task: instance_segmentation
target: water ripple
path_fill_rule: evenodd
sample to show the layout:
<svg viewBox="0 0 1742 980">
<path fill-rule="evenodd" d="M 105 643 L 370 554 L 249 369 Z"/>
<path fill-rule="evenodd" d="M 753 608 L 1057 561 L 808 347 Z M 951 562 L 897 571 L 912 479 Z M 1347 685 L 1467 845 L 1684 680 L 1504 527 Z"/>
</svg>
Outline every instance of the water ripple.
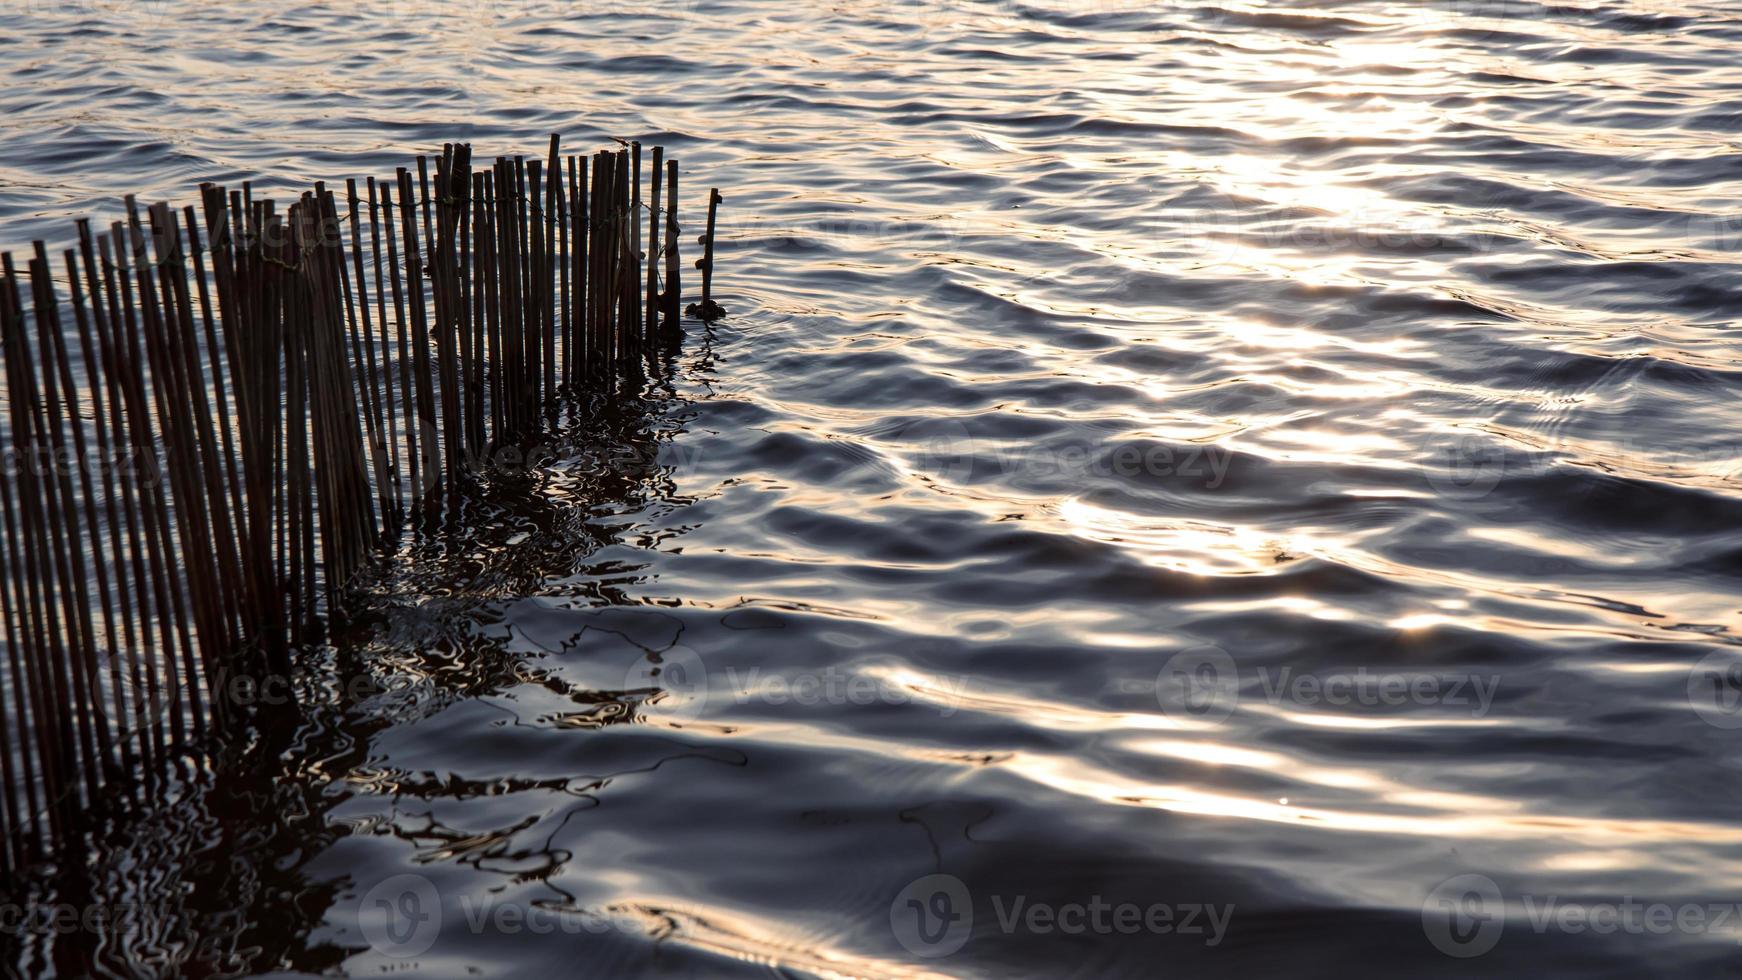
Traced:
<svg viewBox="0 0 1742 980">
<path fill-rule="evenodd" d="M 148 834 L 93 856 L 98 881 L 163 904 L 92 954 L 110 969 L 425 973 L 571 971 L 684 975 L 1147 975 L 1162 961 L 1194 974 L 1327 973 L 1341 957 L 1390 973 L 1454 973 L 1421 924 L 1435 886 L 1469 872 L 1497 882 L 1512 920 L 1483 967 L 1546 974 L 1714 969 L 1732 933 L 1603 934 L 1529 928 L 1519 897 L 1729 903 L 1741 860 L 1733 697 L 1742 555 L 1742 418 L 1738 402 L 1742 17 L 1719 2 L 911 0 L 781 5 L 743 0 L 203 4 L 37 3 L 9 13 L 0 55 L 15 83 L 0 95 L 0 232 L 65 241 L 69 215 L 114 215 L 121 192 L 180 201 L 203 179 L 274 188 L 374 172 L 458 138 L 491 153 L 633 137 L 673 147 L 689 187 L 725 187 L 720 264 L 728 321 L 691 335 L 672 382 L 632 412 L 597 420 L 580 449 L 498 489 L 463 538 L 415 549 L 326 669 L 376 685 L 311 714 L 264 783 L 204 773 Z M 1177 932 L 1087 937 L 1001 927 L 997 910 L 1013 895 L 1029 903 L 1232 904 L 1225 942 Z M 972 940 L 942 958 L 899 926 L 903 888 L 933 873 L 959 878 L 975 905 Z M 434 889 L 438 935 L 415 953 L 381 940 L 367 903 L 408 874 Z"/>
</svg>

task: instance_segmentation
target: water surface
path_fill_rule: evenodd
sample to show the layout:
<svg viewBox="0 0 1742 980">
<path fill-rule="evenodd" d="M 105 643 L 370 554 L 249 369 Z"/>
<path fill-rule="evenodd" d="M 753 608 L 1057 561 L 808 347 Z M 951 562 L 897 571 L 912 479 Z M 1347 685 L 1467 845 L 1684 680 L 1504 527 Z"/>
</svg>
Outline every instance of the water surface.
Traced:
<svg viewBox="0 0 1742 980">
<path fill-rule="evenodd" d="M 97 935 L 23 943 L 21 972 L 69 971 L 77 948 L 112 972 L 290 972 L 445 976 L 901 976 L 1399 975 L 1715 973 L 1735 962 L 1742 921 L 1629 929 L 1626 902 L 1719 910 L 1742 900 L 1735 671 L 1742 561 L 1742 208 L 1742 17 L 1728 3 L 1654 0 L 1194 3 L 1137 0 L 717 2 L 9 3 L 0 39 L 0 240 L 65 239 L 68 216 L 114 215 L 120 193 L 185 202 L 201 179 L 277 187 L 379 173 L 454 139 L 494 152 L 539 152 L 553 130 L 582 148 L 621 138 L 663 143 L 683 160 L 687 201 L 722 186 L 721 291 L 730 319 L 692 333 L 668 380 L 586 423 L 572 455 L 493 489 L 462 538 L 411 546 L 369 616 L 310 664 L 387 690 L 322 702 L 267 773 L 195 776 L 190 795 L 91 858 L 103 893 L 136 902 Z M 1174 928 L 1047 929 L 1018 904 L 1169 908 Z M 1549 901 L 1623 915 L 1607 932 L 1540 915 Z M 967 904 L 970 931 L 924 917 Z M 1472 908 L 1470 874 L 1504 897 Z"/>
</svg>

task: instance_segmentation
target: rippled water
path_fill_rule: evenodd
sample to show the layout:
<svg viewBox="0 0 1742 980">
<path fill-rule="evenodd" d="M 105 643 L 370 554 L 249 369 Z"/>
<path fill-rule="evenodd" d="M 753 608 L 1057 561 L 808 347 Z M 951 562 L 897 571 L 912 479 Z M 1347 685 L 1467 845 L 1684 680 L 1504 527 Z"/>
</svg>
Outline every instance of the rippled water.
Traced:
<svg viewBox="0 0 1742 980">
<path fill-rule="evenodd" d="M 1151 0 L 272 4 L 9 2 L 0 39 L 0 240 L 65 239 L 67 216 L 114 213 L 121 192 L 186 201 L 200 179 L 283 185 L 381 172 L 448 139 L 535 153 L 552 130 L 582 148 L 617 136 L 664 143 L 684 160 L 686 189 L 724 187 L 720 292 L 731 318 L 689 338 L 670 382 L 584 425 L 571 459 L 494 488 L 465 539 L 412 546 L 368 619 L 314 665 L 372 685 L 322 698 L 264 773 L 196 775 L 186 796 L 92 857 L 105 927 L 23 944 L 23 969 L 466 975 L 1301 975 L 1617 974 L 1734 968 L 1742 902 L 1737 632 L 1742 552 L 1742 425 L 1736 319 L 1742 312 L 1742 13 L 1725 3 L 1658 0 L 1192 3 Z"/>
</svg>

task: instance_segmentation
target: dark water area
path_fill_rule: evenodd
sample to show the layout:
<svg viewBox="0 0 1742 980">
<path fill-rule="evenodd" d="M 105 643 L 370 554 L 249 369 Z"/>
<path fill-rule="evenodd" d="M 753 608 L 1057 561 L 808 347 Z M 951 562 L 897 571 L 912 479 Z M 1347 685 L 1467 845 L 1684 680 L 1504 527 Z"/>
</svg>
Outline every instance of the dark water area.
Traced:
<svg viewBox="0 0 1742 980">
<path fill-rule="evenodd" d="M 452 533 L 413 541 L 372 587 L 371 612 L 306 658 L 301 718 L 232 769 L 182 772 L 152 819 L 108 835 L 77 890 L 46 886 L 0 930 L 17 975 L 671 976 L 1730 976 L 1742 961 L 1742 649 L 1742 12 L 1727 3 L 1656 0 L 1190 3 L 1161 0 L 870 0 L 860 3 L 407 0 L 377 4 L 0 1 L 0 242 L 65 241 L 71 216 L 114 217 L 121 193 L 185 203 L 202 179 L 278 188 L 390 171 L 410 154 L 469 139 L 481 154 L 540 151 L 553 130 L 583 150 L 616 137 L 662 143 L 683 160 L 686 199 L 722 187 L 718 296 L 732 316 L 690 333 L 668 373 L 624 405 L 586 407 L 562 453 L 492 484 Z M 58 931 L 17 924 L 59 906 L 91 920 Z"/>
</svg>

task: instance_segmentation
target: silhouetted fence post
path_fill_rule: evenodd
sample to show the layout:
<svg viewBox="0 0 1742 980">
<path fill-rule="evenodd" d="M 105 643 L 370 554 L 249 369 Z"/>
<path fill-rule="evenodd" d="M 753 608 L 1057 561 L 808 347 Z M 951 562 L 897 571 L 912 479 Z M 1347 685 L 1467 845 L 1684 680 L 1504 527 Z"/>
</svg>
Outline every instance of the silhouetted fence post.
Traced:
<svg viewBox="0 0 1742 980">
<path fill-rule="evenodd" d="M 0 669 L 0 883 L 75 840 L 95 813 L 150 792 L 173 757 L 214 752 L 220 738 L 262 719 L 228 691 L 238 674 L 260 683 L 293 673 L 292 650 L 320 639 L 326 619 L 343 615 L 358 576 L 409 527 L 433 526 L 497 446 L 529 446 L 557 416 L 557 399 L 627 390 L 651 363 L 656 338 L 679 334 L 677 164 L 653 147 L 649 196 L 642 198 L 640 143 L 587 157 L 565 156 L 553 135 L 546 160 L 502 159 L 474 173 L 469 144 L 444 145 L 432 178 L 426 156 L 388 182 L 346 180 L 343 203 L 321 183 L 283 210 L 252 192 L 203 183 L 199 211 L 125 201 L 126 219 L 99 233 L 78 221 L 76 247 L 64 251 L 65 299 L 40 241 L 21 271 L 10 254 L 0 255 L 0 348 L 5 394 L 0 420 L 0 609 L 5 647 Z M 715 192 L 710 198 L 703 306 L 710 308 Z M 647 206 L 647 251 L 642 250 L 640 207 Z"/>
</svg>

